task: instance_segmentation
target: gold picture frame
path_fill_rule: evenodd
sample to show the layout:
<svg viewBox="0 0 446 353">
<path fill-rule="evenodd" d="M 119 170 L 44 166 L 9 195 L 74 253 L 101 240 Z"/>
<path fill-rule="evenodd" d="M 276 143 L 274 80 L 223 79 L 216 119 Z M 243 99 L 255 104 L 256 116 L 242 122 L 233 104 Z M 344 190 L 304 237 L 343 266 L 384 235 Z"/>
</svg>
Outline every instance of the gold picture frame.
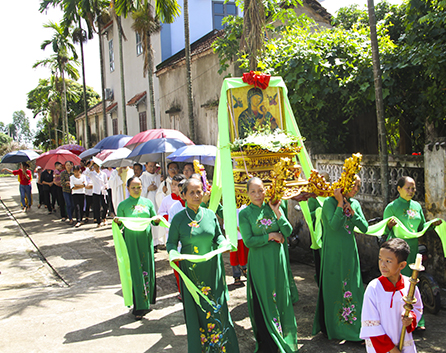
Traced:
<svg viewBox="0 0 446 353">
<path fill-rule="evenodd" d="M 283 97 L 282 91 L 280 87 L 268 87 L 264 90 L 251 86 L 244 86 L 246 87 L 235 88 L 227 90 L 228 112 L 230 136 L 231 143 L 236 139 L 245 138 L 249 131 L 263 130 L 268 127 L 272 130 L 278 128 L 282 130 L 286 130 Z"/>
</svg>

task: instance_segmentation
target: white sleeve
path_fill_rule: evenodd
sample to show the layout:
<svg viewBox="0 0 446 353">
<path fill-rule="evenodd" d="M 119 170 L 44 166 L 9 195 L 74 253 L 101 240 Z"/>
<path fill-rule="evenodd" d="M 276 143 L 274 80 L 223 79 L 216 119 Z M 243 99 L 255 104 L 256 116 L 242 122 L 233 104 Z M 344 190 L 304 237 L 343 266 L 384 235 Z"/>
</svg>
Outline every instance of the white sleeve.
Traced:
<svg viewBox="0 0 446 353">
<path fill-rule="evenodd" d="M 374 285 L 379 285 L 375 281 L 370 282 L 365 292 L 362 310 L 361 319 L 361 324 L 360 339 L 367 339 L 371 337 L 381 336 L 386 334 L 381 324 L 381 319 L 379 311 L 377 307 L 377 296 L 376 289 Z"/>
<path fill-rule="evenodd" d="M 70 188 L 73 189 L 75 185 L 74 182 L 74 176 L 70 176 Z"/>
</svg>

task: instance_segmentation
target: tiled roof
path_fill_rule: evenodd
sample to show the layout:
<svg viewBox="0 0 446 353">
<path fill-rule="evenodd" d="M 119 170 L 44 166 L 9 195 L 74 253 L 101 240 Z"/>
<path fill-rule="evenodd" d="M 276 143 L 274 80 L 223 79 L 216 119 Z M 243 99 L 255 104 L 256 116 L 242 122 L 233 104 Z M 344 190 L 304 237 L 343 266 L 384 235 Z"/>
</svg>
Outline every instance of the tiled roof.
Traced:
<svg viewBox="0 0 446 353">
<path fill-rule="evenodd" d="M 212 44 L 216 39 L 224 34 L 224 30 L 213 30 L 207 34 L 191 44 L 191 58 L 196 55 L 198 55 L 210 49 Z M 173 66 L 181 62 L 185 57 L 185 50 L 183 49 L 169 58 L 162 62 L 156 66 L 156 70 L 159 71 L 165 68 Z"/>
<path fill-rule="evenodd" d="M 116 102 L 110 105 L 106 108 L 106 112 L 109 113 L 115 110 L 116 108 L 117 110 L 117 107 L 118 103 Z"/>
<path fill-rule="evenodd" d="M 329 22 L 327 23 L 331 23 L 331 19 L 332 15 L 316 0 L 303 0 L 303 4 L 308 6 L 312 8 L 313 10 L 323 18 Z"/>
<path fill-rule="evenodd" d="M 145 99 L 147 94 L 147 91 L 145 91 L 137 94 L 133 97 L 127 102 L 127 105 L 131 106 L 134 105 L 138 105 L 141 101 Z"/>
<path fill-rule="evenodd" d="M 102 101 L 92 107 L 87 110 L 87 115 L 90 116 L 100 114 L 102 113 Z M 83 118 L 85 115 L 84 111 L 83 113 L 82 113 L 75 117 L 75 121 L 76 120 Z"/>
</svg>

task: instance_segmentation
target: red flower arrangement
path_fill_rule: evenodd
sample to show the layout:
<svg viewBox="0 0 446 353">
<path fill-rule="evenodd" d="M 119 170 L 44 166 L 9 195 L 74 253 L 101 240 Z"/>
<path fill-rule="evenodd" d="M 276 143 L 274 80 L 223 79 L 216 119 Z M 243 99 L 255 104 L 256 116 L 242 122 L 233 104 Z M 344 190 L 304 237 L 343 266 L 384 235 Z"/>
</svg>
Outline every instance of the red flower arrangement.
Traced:
<svg viewBox="0 0 446 353">
<path fill-rule="evenodd" d="M 266 74 L 262 73 L 259 71 L 251 71 L 248 73 L 243 73 L 243 77 L 242 78 L 243 82 L 260 88 L 263 90 L 267 88 L 268 87 L 271 76 L 271 75 Z"/>
</svg>

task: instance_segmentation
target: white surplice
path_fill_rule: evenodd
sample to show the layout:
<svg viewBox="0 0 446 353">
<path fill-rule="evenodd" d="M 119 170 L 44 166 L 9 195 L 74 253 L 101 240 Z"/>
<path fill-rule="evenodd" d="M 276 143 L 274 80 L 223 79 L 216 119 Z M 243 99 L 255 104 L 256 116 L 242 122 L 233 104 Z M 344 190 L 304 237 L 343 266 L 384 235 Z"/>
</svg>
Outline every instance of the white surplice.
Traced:
<svg viewBox="0 0 446 353">
<path fill-rule="evenodd" d="M 128 168 L 125 182 L 118 173 L 117 169 L 113 170 L 111 174 L 108 182 L 109 186 L 112 190 L 112 200 L 114 208 L 115 214 L 117 214 L 117 208 L 120 202 L 124 200 L 129 197 L 128 189 L 127 189 L 126 185 L 127 180 L 131 178 L 134 174 L 132 169 Z"/>
<path fill-rule="evenodd" d="M 404 289 L 393 291 L 386 291 L 378 277 L 369 283 L 365 292 L 361 320 L 362 325 L 360 333 L 360 338 L 365 339 L 366 348 L 368 353 L 376 353 L 376 352 L 369 337 L 375 337 L 387 335 L 396 346 L 398 346 L 402 329 L 402 318 L 401 316 L 405 309 L 403 307 L 405 303 L 402 298 L 407 295 L 410 284 L 408 277 L 402 276 L 404 283 Z M 403 347 L 402 353 L 416 353 L 417 351 L 413 340 L 412 333 L 406 332 Z M 423 307 L 419 291 L 417 287 L 415 290 L 415 297 L 417 301 L 413 309 L 417 322 L 419 321 L 422 315 Z"/>
</svg>

